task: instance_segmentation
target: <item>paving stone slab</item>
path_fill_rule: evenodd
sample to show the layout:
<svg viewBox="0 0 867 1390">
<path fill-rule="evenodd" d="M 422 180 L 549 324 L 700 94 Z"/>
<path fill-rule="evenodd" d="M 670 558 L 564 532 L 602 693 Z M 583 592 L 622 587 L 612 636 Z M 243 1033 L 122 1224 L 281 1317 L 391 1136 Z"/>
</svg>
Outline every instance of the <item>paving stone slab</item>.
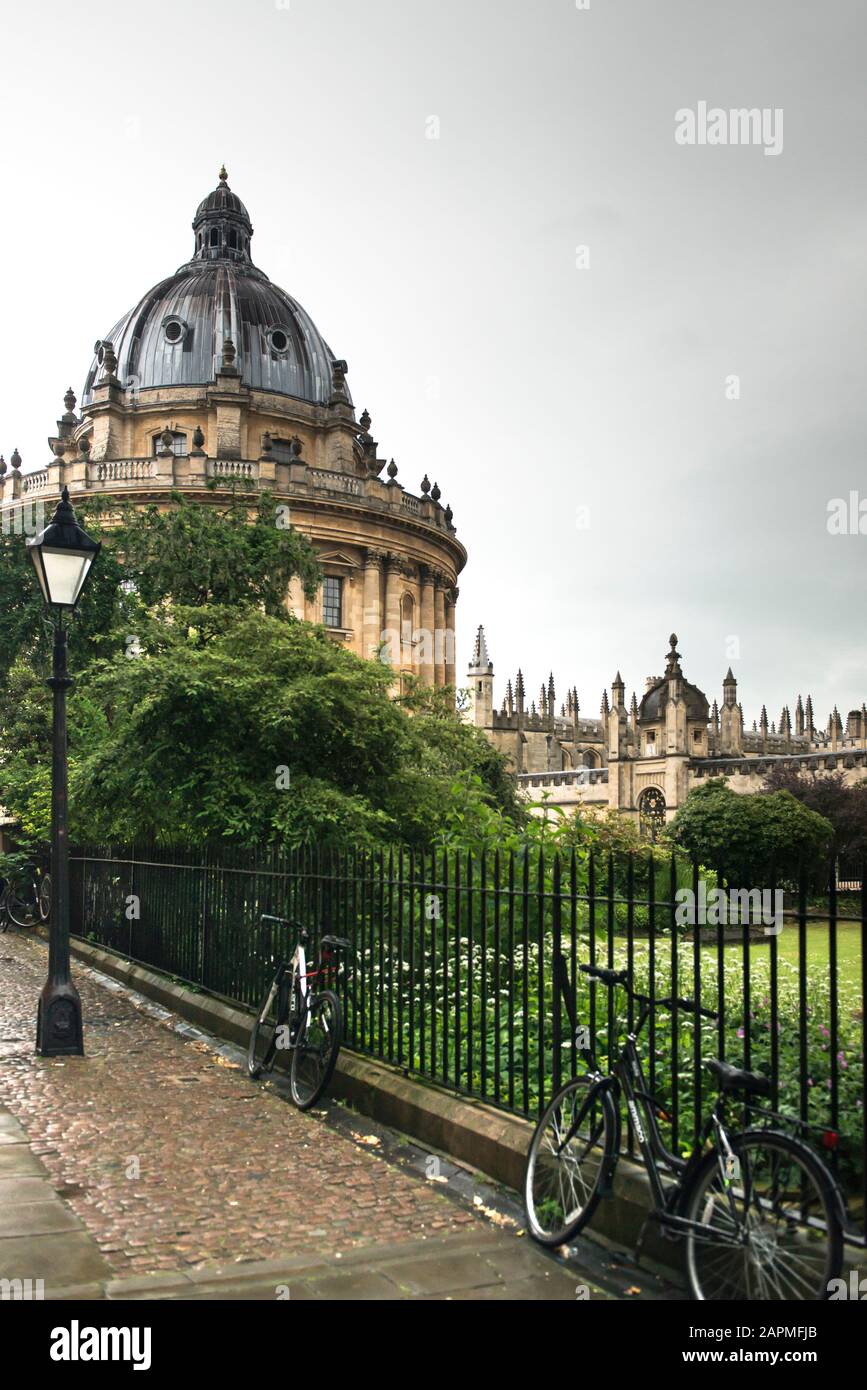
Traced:
<svg viewBox="0 0 867 1390">
<path fill-rule="evenodd" d="M 41 1162 L 33 1155 L 28 1144 L 12 1144 L 0 1147 L 0 1179 L 12 1177 L 39 1177 L 45 1175 L 45 1169 Z"/>
<path fill-rule="evenodd" d="M 81 1228 L 81 1223 L 72 1211 L 60 1201 L 56 1200 L 0 1206 L 0 1238 L 39 1236 Z"/>
<path fill-rule="evenodd" d="M 478 1255 L 469 1253 L 449 1254 L 445 1253 L 434 1259 L 408 1259 L 388 1263 L 383 1269 L 404 1294 L 420 1295 L 430 1293 L 434 1294 L 465 1288 L 479 1288 L 503 1282 L 500 1275 Z"/>
<path fill-rule="evenodd" d="M 34 1237 L 5 1237 L 0 1240 L 0 1278 L 40 1278 L 45 1280 L 45 1298 L 55 1297 L 65 1286 L 105 1281 L 109 1268 L 91 1237 L 84 1231 L 74 1231 Z"/>
<path fill-rule="evenodd" d="M 0 1180 L 0 1207 L 5 1207 L 11 1204 L 39 1202 L 49 1200 L 59 1200 L 55 1187 L 44 1177 L 7 1177 Z"/>
</svg>

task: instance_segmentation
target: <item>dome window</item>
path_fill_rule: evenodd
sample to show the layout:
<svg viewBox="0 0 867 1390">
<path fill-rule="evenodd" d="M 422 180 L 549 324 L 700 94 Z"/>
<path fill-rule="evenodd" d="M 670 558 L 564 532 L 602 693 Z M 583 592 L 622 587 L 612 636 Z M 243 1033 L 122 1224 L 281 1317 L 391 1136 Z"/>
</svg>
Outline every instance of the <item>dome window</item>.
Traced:
<svg viewBox="0 0 867 1390">
<path fill-rule="evenodd" d="M 173 346 L 182 342 L 186 336 L 188 330 L 185 322 L 175 317 L 169 317 L 163 321 L 162 325 L 166 342 Z"/>
<path fill-rule="evenodd" d="M 188 453 L 188 441 L 186 433 L 179 431 L 165 431 L 153 436 L 152 451 L 154 456 L 162 455 L 167 445 L 170 453 L 177 457 L 186 457 Z M 164 439 L 164 435 L 171 433 L 171 443 Z"/>
<path fill-rule="evenodd" d="M 273 352 L 279 355 L 287 353 L 289 348 L 290 342 L 287 332 L 281 328 L 273 328 L 268 335 L 270 346 Z"/>
</svg>

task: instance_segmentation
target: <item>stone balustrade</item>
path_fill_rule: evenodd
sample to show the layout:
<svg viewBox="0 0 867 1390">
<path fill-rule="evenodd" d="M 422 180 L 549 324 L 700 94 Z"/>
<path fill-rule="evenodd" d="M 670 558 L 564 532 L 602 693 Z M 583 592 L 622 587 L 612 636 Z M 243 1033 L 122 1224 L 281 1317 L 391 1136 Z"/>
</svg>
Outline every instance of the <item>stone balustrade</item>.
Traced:
<svg viewBox="0 0 867 1390">
<path fill-rule="evenodd" d="M 47 467 L 21 476 L 21 495 L 28 496 L 48 490 L 50 483 L 49 469 Z"/>
<path fill-rule="evenodd" d="M 581 768 L 547 772 L 535 772 L 521 773 L 517 775 L 517 781 L 520 787 L 573 787 L 594 786 L 598 784 L 607 784 L 609 776 L 608 768 L 591 769 Z"/>
<path fill-rule="evenodd" d="M 46 467 L 26 474 L 16 469 L 0 478 L 0 511 L 20 499 L 38 495 L 46 500 L 67 486 L 73 501 L 83 501 L 90 495 L 143 493 L 145 497 L 167 490 L 191 491 L 231 489 L 241 482 L 255 490 L 266 489 L 279 496 L 337 501 L 356 505 L 381 513 L 410 517 L 449 536 L 455 535 L 450 514 L 430 496 L 415 497 L 392 480 L 383 482 L 378 476 L 361 477 L 321 468 L 309 468 L 301 459 L 288 465 L 267 460 L 218 459 L 192 454 L 106 460 L 92 460 L 82 455 L 56 459 Z"/>
<path fill-rule="evenodd" d="M 88 464 L 88 481 L 91 486 L 95 483 L 99 485 L 110 483 L 137 483 L 153 478 L 156 470 L 156 460 L 152 458 L 140 458 L 138 459 L 102 461 Z"/>
</svg>

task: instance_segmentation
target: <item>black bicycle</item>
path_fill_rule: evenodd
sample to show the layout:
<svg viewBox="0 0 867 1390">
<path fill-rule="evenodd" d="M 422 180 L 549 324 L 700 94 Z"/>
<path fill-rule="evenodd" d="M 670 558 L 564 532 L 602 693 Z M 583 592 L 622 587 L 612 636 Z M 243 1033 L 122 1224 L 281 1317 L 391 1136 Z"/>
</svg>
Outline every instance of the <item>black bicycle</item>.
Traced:
<svg viewBox="0 0 867 1390">
<path fill-rule="evenodd" d="M 840 1276 L 846 1204 L 829 1169 L 803 1141 L 769 1126 L 733 1132 L 725 1121 L 726 1102 L 733 1094 L 761 1098 L 770 1095 L 770 1079 L 717 1059 L 705 1062 L 720 1084 L 718 1097 L 688 1160 L 666 1150 L 657 1121 L 665 1111 L 648 1089 L 636 1041 L 654 1007 L 674 1008 L 673 999 L 652 1000 L 632 989 L 629 972 L 582 965 L 582 972 L 610 987 L 623 987 L 640 1006 L 635 1031 L 629 1033 L 610 1076 L 602 1073 L 589 1049 L 589 1071 L 563 1085 L 543 1113 L 530 1144 L 525 1181 L 525 1203 L 529 1230 L 536 1240 L 549 1247 L 566 1243 L 589 1222 L 600 1199 L 611 1195 L 621 1144 L 620 1095 L 622 1091 L 650 1184 L 653 1204 L 648 1220 L 656 1220 L 666 1236 L 684 1241 L 686 1275 L 692 1298 L 699 1300 L 826 1300 L 829 1281 Z M 578 1026 L 565 958 L 555 963 L 555 982 L 561 990 L 574 1035 Z M 688 999 L 676 999 L 678 1010 L 716 1020 L 719 1016 Z"/>
<path fill-rule="evenodd" d="M 6 931 L 10 923 L 23 928 L 31 927 L 47 921 L 50 914 L 51 902 L 51 882 L 49 874 L 41 874 L 35 865 L 26 861 L 11 868 L 7 877 L 0 878 L 0 931 Z"/>
<path fill-rule="evenodd" d="M 323 1093 L 332 1076 L 342 1040 L 342 1012 L 338 995 L 331 989 L 314 989 L 311 982 L 324 977 L 338 964 L 339 953 L 351 949 L 350 941 L 333 935 L 322 935 L 318 962 L 315 969 L 308 968 L 306 953 L 309 934 L 303 924 L 264 914 L 260 920 L 294 928 L 298 934 L 297 946 L 290 960 L 278 960 L 274 977 L 265 995 L 253 1026 L 248 1048 L 248 1073 L 255 1080 L 273 1069 L 279 1051 L 291 1052 L 290 1089 L 294 1103 L 303 1111 L 312 1107 Z"/>
</svg>

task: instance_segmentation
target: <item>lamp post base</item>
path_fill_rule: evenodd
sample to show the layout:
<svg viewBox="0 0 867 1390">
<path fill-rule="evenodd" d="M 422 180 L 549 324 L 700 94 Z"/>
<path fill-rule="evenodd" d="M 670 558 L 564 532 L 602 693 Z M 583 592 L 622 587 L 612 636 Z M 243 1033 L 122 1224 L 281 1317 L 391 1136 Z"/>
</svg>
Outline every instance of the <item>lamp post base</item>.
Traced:
<svg viewBox="0 0 867 1390">
<path fill-rule="evenodd" d="M 38 1003 L 37 1036 L 36 1053 L 41 1056 L 84 1056 L 82 1015 L 79 995 L 71 981 L 60 984 L 48 981 L 44 987 Z"/>
</svg>

